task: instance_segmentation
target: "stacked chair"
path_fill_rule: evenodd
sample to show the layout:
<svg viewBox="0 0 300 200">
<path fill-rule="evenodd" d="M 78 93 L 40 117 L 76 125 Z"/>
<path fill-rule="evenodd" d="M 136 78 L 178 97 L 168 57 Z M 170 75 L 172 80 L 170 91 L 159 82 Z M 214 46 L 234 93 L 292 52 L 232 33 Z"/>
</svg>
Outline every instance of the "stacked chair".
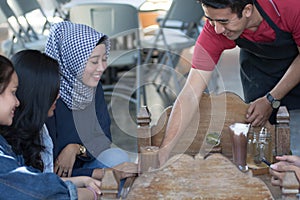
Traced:
<svg viewBox="0 0 300 200">
<path fill-rule="evenodd" d="M 69 18 L 68 12 L 64 9 L 63 8 L 63 7 L 65 4 L 70 2 L 72 0 L 53 0 L 51 1 L 52 3 L 54 8 L 53 17 L 58 17 L 64 20 L 68 20 Z"/>
<path fill-rule="evenodd" d="M 161 82 L 158 84 L 161 85 L 167 86 L 171 77 L 173 76 L 176 93 L 178 94 L 181 89 L 177 76 L 174 70 L 180 58 L 180 55 L 184 49 L 191 47 L 195 44 L 195 41 L 200 32 L 202 23 L 202 19 L 204 15 L 201 5 L 195 0 L 173 0 L 170 8 L 166 14 L 164 18 L 158 18 L 159 28 L 154 35 L 146 36 L 142 39 L 142 47 L 147 50 L 148 48 L 146 57 L 143 64 L 153 64 L 153 57 L 158 57 L 156 64 L 158 68 L 156 75 L 154 76 L 153 83 L 157 82 L 159 77 L 161 77 Z M 166 66 L 171 69 L 171 73 L 166 73 Z"/>
<path fill-rule="evenodd" d="M 38 34 L 36 30 L 33 27 L 33 25 L 31 21 L 30 20 L 30 14 L 34 12 L 39 12 L 39 16 L 41 16 L 41 19 L 44 19 L 44 23 L 42 25 L 42 32 L 43 32 L 48 28 L 49 28 L 51 24 L 48 19 L 44 11 L 41 7 L 37 0 L 25 0 L 27 1 L 21 0 L 7 0 L 8 3 L 11 8 L 15 14 L 17 18 L 23 17 L 26 23 L 25 22 L 27 29 L 28 33 L 30 34 L 37 39 L 38 38 Z"/>
<path fill-rule="evenodd" d="M 46 30 L 50 27 L 50 23 L 45 13 L 37 1 L 38 0 L 0 0 L 1 11 L 0 9 L 2 19 L 1 20 L 2 23 L 7 23 L 9 27 L 12 37 L 2 43 L 2 50 L 6 56 L 10 56 L 20 50 L 25 49 L 36 49 L 42 51 L 44 50 L 47 38 L 45 34 Z M 40 26 L 42 26 L 40 32 L 37 27 L 34 26 L 32 13 L 36 15 L 38 11 L 42 19 L 44 19 L 44 23 Z"/>
</svg>

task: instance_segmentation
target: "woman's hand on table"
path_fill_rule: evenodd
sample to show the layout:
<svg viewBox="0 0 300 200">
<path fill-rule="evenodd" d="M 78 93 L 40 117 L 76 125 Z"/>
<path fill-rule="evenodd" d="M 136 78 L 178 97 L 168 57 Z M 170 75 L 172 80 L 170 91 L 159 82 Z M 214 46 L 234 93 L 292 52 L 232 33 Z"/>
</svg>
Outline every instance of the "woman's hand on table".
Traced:
<svg viewBox="0 0 300 200">
<path fill-rule="evenodd" d="M 125 178 L 137 176 L 138 171 L 138 167 L 137 164 L 129 162 L 125 162 L 110 168 L 97 168 L 93 170 L 92 177 L 99 180 L 103 179 L 104 176 L 107 171 L 113 171 L 113 172 L 118 180 L 124 179 Z"/>
<path fill-rule="evenodd" d="M 78 176 L 76 177 L 63 177 L 62 180 L 65 181 L 70 181 L 74 184 L 75 184 L 77 188 L 78 198 L 80 200 L 87 200 L 91 199 L 92 200 L 99 199 L 99 198 L 102 193 L 100 189 L 101 185 L 101 181 L 95 179 L 87 176 Z"/>
<path fill-rule="evenodd" d="M 280 161 L 285 161 L 289 163 L 290 164 L 300 167 L 300 158 L 299 156 L 291 155 L 284 155 L 282 156 L 276 156 L 276 159 Z"/>
<path fill-rule="evenodd" d="M 60 153 L 56 160 L 55 159 L 54 167 L 54 171 L 58 176 L 63 177 L 70 177 L 72 174 L 73 165 L 74 165 L 79 149 L 79 145 L 77 144 L 68 144 Z"/>
<path fill-rule="evenodd" d="M 101 193 L 100 189 L 101 185 L 101 181 L 90 177 L 88 176 L 77 176 L 75 177 L 63 177 L 62 179 L 65 181 L 70 181 L 78 187 L 80 188 L 89 187 L 93 188 L 99 195 Z"/>
<path fill-rule="evenodd" d="M 300 179 L 300 167 L 297 166 L 292 163 L 294 162 L 290 162 L 285 160 L 287 158 L 282 158 L 282 161 L 280 161 L 276 163 L 271 165 L 269 171 L 272 176 L 271 181 L 272 185 L 277 186 L 282 186 L 283 180 L 286 174 L 286 172 L 293 171 L 294 171 L 299 181 Z M 291 158 L 287 159 L 290 160 L 290 159 Z M 293 158 L 292 159 L 293 161 Z"/>
<path fill-rule="evenodd" d="M 97 194 L 93 189 L 89 188 L 77 188 L 78 200 L 91 200 L 100 199 L 100 195 L 102 194 Z"/>
</svg>

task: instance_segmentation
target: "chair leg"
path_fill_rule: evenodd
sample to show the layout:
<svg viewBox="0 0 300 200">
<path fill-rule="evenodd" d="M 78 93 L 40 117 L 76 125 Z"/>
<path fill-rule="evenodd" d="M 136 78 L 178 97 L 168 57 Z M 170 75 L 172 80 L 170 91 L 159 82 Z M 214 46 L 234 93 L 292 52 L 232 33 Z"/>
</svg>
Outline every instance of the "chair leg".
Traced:
<svg viewBox="0 0 300 200">
<path fill-rule="evenodd" d="M 162 57 L 163 58 L 161 58 L 159 63 L 157 65 L 159 69 L 157 71 L 153 79 L 152 80 L 153 83 L 155 83 L 155 82 L 161 73 L 162 73 L 163 69 L 163 62 L 164 64 L 166 59 L 166 55 L 164 52 Z"/>
<path fill-rule="evenodd" d="M 153 80 L 154 82 L 158 77 L 160 74 L 161 78 L 161 84 L 157 87 L 157 91 L 159 91 L 162 86 L 164 85 L 164 89 L 169 83 L 172 76 L 176 93 L 178 95 L 181 89 L 178 78 L 177 77 L 177 73 L 176 75 L 174 60 L 177 64 L 178 61 L 176 60 L 179 60 L 177 55 L 172 56 L 170 51 L 166 51 L 162 59 L 158 65 L 162 65 L 162 66 L 155 76 Z M 171 68 L 171 77 L 170 74 L 166 72 L 169 72 L 169 70 L 165 70 L 163 69 L 165 64 Z"/>
</svg>

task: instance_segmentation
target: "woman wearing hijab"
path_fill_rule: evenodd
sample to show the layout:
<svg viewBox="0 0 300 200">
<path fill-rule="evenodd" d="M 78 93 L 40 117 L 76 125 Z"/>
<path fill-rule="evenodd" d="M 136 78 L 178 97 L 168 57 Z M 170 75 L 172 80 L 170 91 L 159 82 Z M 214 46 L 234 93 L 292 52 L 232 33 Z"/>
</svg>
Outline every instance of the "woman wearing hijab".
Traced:
<svg viewBox="0 0 300 200">
<path fill-rule="evenodd" d="M 54 144 L 54 156 L 55 160 L 54 167 L 55 172 L 60 176 L 65 177 L 85 175 L 100 179 L 104 176 L 105 168 L 114 168 L 114 171 L 118 171 L 121 178 L 130 176 L 137 171 L 136 163 L 128 163 L 128 154 L 123 150 L 116 148 L 111 148 L 112 140 L 110 130 L 110 118 L 104 98 L 104 93 L 100 81 L 101 76 L 107 67 L 107 58 L 109 54 L 110 43 L 108 37 L 88 26 L 65 21 L 55 24 L 51 28 L 49 38 L 46 45 L 45 53 L 59 62 L 61 74 L 60 97 L 57 101 L 56 108 L 53 117 L 46 123 Z"/>
</svg>

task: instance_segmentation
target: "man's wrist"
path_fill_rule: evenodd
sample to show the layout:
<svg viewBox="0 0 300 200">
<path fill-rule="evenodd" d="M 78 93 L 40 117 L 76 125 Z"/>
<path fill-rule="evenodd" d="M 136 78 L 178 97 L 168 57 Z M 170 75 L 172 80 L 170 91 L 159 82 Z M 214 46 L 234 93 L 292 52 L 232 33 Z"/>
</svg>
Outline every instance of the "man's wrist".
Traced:
<svg viewBox="0 0 300 200">
<path fill-rule="evenodd" d="M 266 97 L 269 103 L 270 103 L 272 108 L 274 109 L 278 109 L 279 108 L 281 103 L 279 99 L 274 98 L 270 92 L 269 91 L 266 95 Z"/>
</svg>

